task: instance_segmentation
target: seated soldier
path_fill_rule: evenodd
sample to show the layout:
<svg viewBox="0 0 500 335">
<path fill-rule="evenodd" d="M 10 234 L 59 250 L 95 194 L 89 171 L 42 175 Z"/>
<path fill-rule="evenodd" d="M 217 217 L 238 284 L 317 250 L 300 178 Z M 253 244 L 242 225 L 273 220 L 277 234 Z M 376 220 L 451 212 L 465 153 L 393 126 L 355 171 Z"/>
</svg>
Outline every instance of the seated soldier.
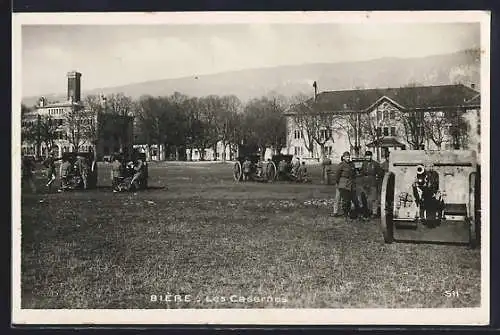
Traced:
<svg viewBox="0 0 500 335">
<path fill-rule="evenodd" d="M 251 171 L 252 164 L 250 160 L 247 158 L 246 158 L 242 165 L 243 175 L 243 181 L 245 181 L 249 180 Z"/>
</svg>

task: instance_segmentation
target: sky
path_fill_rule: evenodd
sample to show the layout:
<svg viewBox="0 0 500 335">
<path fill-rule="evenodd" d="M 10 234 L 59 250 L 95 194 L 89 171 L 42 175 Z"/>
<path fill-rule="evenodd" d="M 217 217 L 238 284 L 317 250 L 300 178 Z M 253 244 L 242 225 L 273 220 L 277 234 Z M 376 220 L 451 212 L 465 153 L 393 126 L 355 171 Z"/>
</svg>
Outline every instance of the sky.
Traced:
<svg viewBox="0 0 500 335">
<path fill-rule="evenodd" d="M 252 68 L 311 63 L 326 63 L 356 61 L 388 57 L 407 58 L 449 53 L 480 46 L 480 23 L 412 23 L 362 24 L 358 23 L 316 24 L 248 24 L 146 25 L 99 26 L 95 25 L 22 25 L 22 96 L 36 96 L 52 93 L 64 93 L 66 89 L 66 73 L 75 70 L 82 73 L 82 90 L 117 86 L 148 81 L 216 73 Z"/>
</svg>

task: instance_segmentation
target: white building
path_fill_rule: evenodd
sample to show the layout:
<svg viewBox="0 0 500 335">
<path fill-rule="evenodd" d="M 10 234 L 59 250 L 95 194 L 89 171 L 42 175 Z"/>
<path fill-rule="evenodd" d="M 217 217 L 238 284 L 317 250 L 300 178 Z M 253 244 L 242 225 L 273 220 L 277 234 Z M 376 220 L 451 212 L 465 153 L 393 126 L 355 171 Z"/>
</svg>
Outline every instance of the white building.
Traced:
<svg viewBox="0 0 500 335">
<path fill-rule="evenodd" d="M 286 153 L 298 156 L 303 159 L 320 159 L 322 155 L 320 143 L 324 143 L 324 156 L 335 161 L 340 160 L 341 155 L 345 150 L 355 154 L 357 146 L 360 155 L 367 149 L 367 145 L 375 145 L 371 149 L 379 160 L 383 154 L 380 144 L 393 145 L 389 150 L 396 150 L 399 145 L 411 150 L 416 148 L 433 150 L 438 149 L 435 142 L 441 143 L 441 149 L 450 149 L 456 146 L 454 142 L 461 140 L 460 147 L 480 151 L 479 137 L 480 131 L 480 93 L 473 88 L 462 85 L 445 85 L 379 89 L 372 89 L 322 92 L 302 105 L 293 106 L 285 113 L 287 120 L 287 140 Z M 455 130 L 457 125 L 462 125 L 466 124 L 467 140 L 459 138 Z M 320 121 L 308 122 L 308 117 Z M 312 152 L 307 148 L 312 141 Z M 309 138 L 314 137 L 319 141 Z"/>
</svg>

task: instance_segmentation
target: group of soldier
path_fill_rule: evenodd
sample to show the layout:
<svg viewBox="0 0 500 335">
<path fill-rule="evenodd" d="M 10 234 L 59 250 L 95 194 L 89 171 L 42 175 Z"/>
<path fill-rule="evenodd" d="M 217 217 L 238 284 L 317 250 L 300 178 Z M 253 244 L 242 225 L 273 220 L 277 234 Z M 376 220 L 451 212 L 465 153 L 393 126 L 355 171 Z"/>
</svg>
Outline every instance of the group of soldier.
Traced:
<svg viewBox="0 0 500 335">
<path fill-rule="evenodd" d="M 360 216 L 366 218 L 377 217 L 379 214 L 381 184 L 383 176 L 388 169 L 388 154 L 385 158 L 385 161 L 381 164 L 373 159 L 371 151 L 365 151 L 365 159 L 363 162 L 358 176 L 357 177 L 354 165 L 351 161 L 351 154 L 347 151 L 342 154 L 341 161 L 337 168 L 334 176 L 334 180 L 336 185 L 336 198 L 334 204 L 334 215 L 339 216 L 343 214 L 346 218 L 355 218 Z"/>
<path fill-rule="evenodd" d="M 57 192 L 63 192 L 70 189 L 71 180 L 76 177 L 81 179 L 84 189 L 88 189 L 88 178 L 90 166 L 90 162 L 85 157 L 78 155 L 72 159 L 67 156 L 64 156 L 60 158 L 55 158 L 53 152 L 50 152 L 47 158 L 43 162 L 46 174 L 46 187 L 49 193 L 52 189 L 53 184 L 56 179 L 56 162 L 60 160 L 61 162 L 59 171 L 60 179 L 60 187 Z M 35 185 L 34 178 L 35 162 L 30 157 L 22 157 L 22 176 L 24 183 L 29 185 L 33 193 L 37 192 L 36 183 Z"/>
<path fill-rule="evenodd" d="M 307 168 L 304 161 L 300 162 L 300 160 L 297 156 L 294 161 L 290 163 L 283 159 L 279 161 L 277 169 L 278 177 L 279 180 L 293 180 L 299 182 L 309 182 L 310 180 L 307 173 Z M 258 179 L 267 176 L 269 170 L 267 170 L 271 163 L 271 159 L 267 159 L 267 164 L 260 159 L 255 165 L 255 169 L 254 168 L 254 164 L 247 156 L 242 165 L 242 177 L 243 181 L 247 181 L 251 179 L 252 173 L 255 170 L 255 175 Z"/>
<path fill-rule="evenodd" d="M 51 151 L 48 156 L 43 162 L 47 179 L 45 186 L 50 193 L 57 178 L 56 170 L 56 162 L 61 161 L 59 169 L 60 185 L 58 192 L 63 192 L 75 188 L 75 183 L 81 184 L 83 190 L 88 188 L 89 173 L 91 166 L 87 158 L 80 155 L 73 156 L 69 155 L 64 155 L 57 159 Z M 126 161 L 123 154 L 116 153 L 112 163 L 111 176 L 113 192 L 126 191 L 140 188 L 146 184 L 147 172 L 145 162 L 140 158 L 130 161 Z M 34 180 L 35 162 L 32 158 L 24 156 L 21 161 L 22 177 L 23 184 L 28 185 L 33 193 L 37 193 L 37 188 Z"/>
<path fill-rule="evenodd" d="M 112 158 L 111 171 L 112 188 L 114 192 L 128 191 L 141 188 L 144 184 L 147 176 L 146 164 L 140 157 L 135 160 L 127 161 L 125 160 L 123 154 L 115 153 Z"/>
</svg>

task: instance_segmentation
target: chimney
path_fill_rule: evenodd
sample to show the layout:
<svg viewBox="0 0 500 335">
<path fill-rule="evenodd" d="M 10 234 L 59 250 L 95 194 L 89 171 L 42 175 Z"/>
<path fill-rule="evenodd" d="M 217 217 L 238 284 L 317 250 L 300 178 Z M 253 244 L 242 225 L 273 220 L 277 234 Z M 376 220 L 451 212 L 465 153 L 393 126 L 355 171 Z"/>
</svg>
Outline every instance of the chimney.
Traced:
<svg viewBox="0 0 500 335">
<path fill-rule="evenodd" d="M 471 88 L 475 90 L 475 85 L 473 82 L 471 85 Z"/>
<path fill-rule="evenodd" d="M 317 87 L 317 83 L 315 80 L 313 84 L 314 90 L 314 101 L 316 101 L 318 93 Z"/>
</svg>

